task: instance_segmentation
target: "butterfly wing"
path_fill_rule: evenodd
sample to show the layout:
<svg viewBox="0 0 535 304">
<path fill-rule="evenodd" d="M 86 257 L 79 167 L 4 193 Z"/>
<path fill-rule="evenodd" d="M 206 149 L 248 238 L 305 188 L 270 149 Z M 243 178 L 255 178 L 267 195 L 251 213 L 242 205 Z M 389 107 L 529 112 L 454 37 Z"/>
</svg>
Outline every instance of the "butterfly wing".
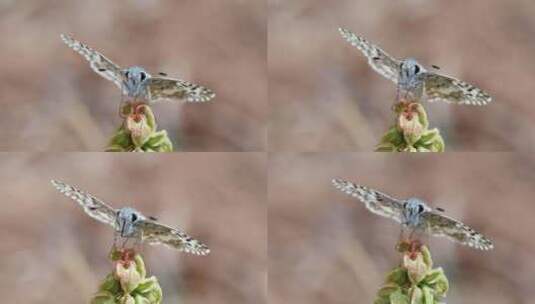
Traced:
<svg viewBox="0 0 535 304">
<path fill-rule="evenodd" d="M 335 187 L 349 195 L 358 198 L 372 212 L 379 215 L 393 219 L 402 224 L 403 214 L 402 215 L 403 208 L 403 202 L 378 191 L 359 185 L 355 184 L 351 182 L 338 179 L 333 179 L 332 181 Z"/>
<path fill-rule="evenodd" d="M 96 73 L 105 78 L 113 82 L 122 90 L 123 75 L 119 66 L 115 64 L 100 53 L 95 51 L 89 47 L 82 43 L 74 39 L 69 36 L 62 34 L 61 37 L 62 39 L 67 45 L 80 54 L 89 62 L 91 67 Z"/>
<path fill-rule="evenodd" d="M 375 71 L 396 83 L 398 82 L 401 62 L 388 54 L 377 46 L 372 44 L 363 38 L 346 29 L 340 28 L 338 29 L 344 39 L 357 48 L 368 58 L 368 63 Z"/>
<path fill-rule="evenodd" d="M 489 94 L 482 90 L 467 83 L 457 79 L 433 73 L 422 73 L 417 77 L 421 77 L 424 84 L 424 99 L 430 102 L 439 101 L 450 103 L 470 105 L 485 105 L 491 102 L 492 99 Z"/>
<path fill-rule="evenodd" d="M 142 232 L 142 241 L 147 242 L 150 244 L 164 244 L 181 251 L 197 255 L 207 255 L 210 251 L 208 247 L 197 240 L 194 239 L 187 235 L 184 231 L 166 226 L 156 222 L 147 218 L 139 221 L 135 224 Z"/>
<path fill-rule="evenodd" d="M 209 89 L 206 88 L 199 85 L 193 84 L 182 80 L 164 77 L 153 77 L 148 80 L 147 86 L 149 94 L 149 98 L 151 101 L 164 100 L 184 100 L 190 102 L 205 102 L 210 100 L 215 97 L 215 93 Z"/>
<path fill-rule="evenodd" d="M 433 211 L 426 211 L 421 214 L 422 224 L 425 225 L 424 230 L 434 236 L 444 236 L 452 240 L 471 247 L 482 250 L 489 250 L 494 247 L 492 241 L 461 222 Z"/>
<path fill-rule="evenodd" d="M 74 187 L 56 180 L 51 180 L 54 187 L 66 196 L 72 199 L 78 203 L 84 210 L 86 214 L 95 219 L 106 224 L 108 224 L 115 228 L 116 226 L 116 215 L 117 211 L 108 205 L 97 198 L 93 196 Z"/>
</svg>

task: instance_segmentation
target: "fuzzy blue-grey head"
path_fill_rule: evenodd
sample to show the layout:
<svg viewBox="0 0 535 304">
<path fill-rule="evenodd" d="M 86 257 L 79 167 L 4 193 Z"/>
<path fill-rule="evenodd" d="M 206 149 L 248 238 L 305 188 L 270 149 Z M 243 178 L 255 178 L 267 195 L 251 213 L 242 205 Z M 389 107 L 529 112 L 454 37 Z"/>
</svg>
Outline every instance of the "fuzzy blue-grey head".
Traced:
<svg viewBox="0 0 535 304">
<path fill-rule="evenodd" d="M 426 211 L 430 209 L 425 203 L 425 202 L 417 198 L 410 198 L 406 200 L 403 206 L 403 213 L 404 225 L 411 227 L 417 227 L 420 223 L 420 215 Z"/>
<path fill-rule="evenodd" d="M 128 207 L 123 207 L 117 211 L 116 224 L 116 228 L 117 232 L 119 232 L 121 237 L 130 237 L 134 236 L 136 232 L 135 227 L 136 223 L 144 217 L 140 213 L 132 208 Z"/>
<path fill-rule="evenodd" d="M 124 76 L 124 80 L 123 84 L 129 97 L 138 97 L 145 92 L 145 86 L 147 82 L 151 75 L 146 72 L 143 68 L 136 66 L 123 70 Z"/>
<path fill-rule="evenodd" d="M 418 85 L 418 80 L 416 76 L 426 71 L 415 59 L 409 58 L 402 61 L 400 65 L 400 74 L 399 83 L 404 86 L 411 87 Z"/>
</svg>

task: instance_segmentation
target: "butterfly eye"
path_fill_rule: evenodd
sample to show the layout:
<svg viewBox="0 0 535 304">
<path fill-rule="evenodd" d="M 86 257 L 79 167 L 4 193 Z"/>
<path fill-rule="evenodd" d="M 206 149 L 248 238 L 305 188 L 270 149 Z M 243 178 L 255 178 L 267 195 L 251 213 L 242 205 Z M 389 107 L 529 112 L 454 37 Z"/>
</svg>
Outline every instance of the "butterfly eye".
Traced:
<svg viewBox="0 0 535 304">
<path fill-rule="evenodd" d="M 146 77 L 146 75 L 143 71 L 142 73 L 141 71 L 140 76 L 141 81 L 144 81 Z"/>
<path fill-rule="evenodd" d="M 129 76 L 129 71 L 126 71 L 125 73 L 125 77 L 128 78 Z"/>
<path fill-rule="evenodd" d="M 135 222 L 137 219 L 137 215 L 134 213 L 133 212 L 131 216 L 132 222 Z"/>
<path fill-rule="evenodd" d="M 424 209 L 423 205 L 419 204 L 421 205 L 418 205 L 418 212 L 419 214 L 423 212 L 424 210 Z"/>
<path fill-rule="evenodd" d="M 417 65 L 415 65 L 415 74 L 418 74 L 420 70 L 420 67 Z"/>
</svg>

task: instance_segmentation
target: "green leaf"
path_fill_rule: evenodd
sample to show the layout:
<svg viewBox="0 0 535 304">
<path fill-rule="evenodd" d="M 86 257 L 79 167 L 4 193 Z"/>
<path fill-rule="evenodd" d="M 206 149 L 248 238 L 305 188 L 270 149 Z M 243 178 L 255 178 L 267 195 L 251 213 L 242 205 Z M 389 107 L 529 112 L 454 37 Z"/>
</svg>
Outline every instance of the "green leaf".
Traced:
<svg viewBox="0 0 535 304">
<path fill-rule="evenodd" d="M 160 303 L 162 299 L 162 291 L 160 286 L 156 278 L 154 276 L 145 280 L 143 283 L 139 285 L 135 292 L 139 295 L 141 295 L 151 303 Z"/>
<path fill-rule="evenodd" d="M 417 108 L 416 110 L 418 113 L 418 118 L 420 123 L 423 127 L 425 130 L 429 128 L 429 123 L 427 114 L 425 110 L 422 105 L 418 103 L 416 107 Z"/>
<path fill-rule="evenodd" d="M 93 297 L 90 303 L 93 304 L 114 304 L 118 303 L 115 298 L 114 294 L 110 292 L 106 291 L 101 291 L 96 294 Z"/>
<path fill-rule="evenodd" d="M 395 146 L 399 146 L 403 144 L 404 144 L 404 140 L 403 133 L 400 131 L 394 126 L 393 125 L 385 134 L 381 140 L 382 143 L 389 143 Z"/>
<path fill-rule="evenodd" d="M 449 288 L 449 284 L 448 280 L 443 271 L 442 268 L 436 268 L 429 272 L 429 273 L 425 279 L 423 280 L 426 285 L 433 289 L 434 293 L 437 295 L 441 296 L 445 296 Z"/>
<path fill-rule="evenodd" d="M 150 304 L 155 302 L 152 302 L 148 299 L 145 297 L 141 295 L 136 295 L 134 296 L 135 302 L 135 304 Z"/>
<path fill-rule="evenodd" d="M 389 143 L 383 143 L 385 144 L 380 144 L 377 146 L 376 147 L 375 152 L 397 152 L 396 147 L 393 145 Z"/>
<path fill-rule="evenodd" d="M 434 296 L 433 294 L 433 290 L 430 288 L 426 286 L 425 285 L 422 289 L 423 292 L 424 304 L 435 304 Z"/>
<path fill-rule="evenodd" d="M 433 263 L 432 259 L 431 254 L 427 246 L 422 246 L 421 249 L 422 256 L 424 263 L 428 266 L 426 267 L 431 268 L 433 267 Z"/>
<path fill-rule="evenodd" d="M 404 286 L 408 284 L 409 283 L 409 279 L 407 269 L 405 268 L 399 267 L 395 267 L 387 276 L 386 282 L 389 283 L 394 283 L 398 285 L 399 286 Z"/>
<path fill-rule="evenodd" d="M 136 254 L 134 258 L 135 262 L 136 271 L 139 273 L 142 279 L 145 279 L 146 275 L 146 271 L 144 262 L 142 258 L 139 254 Z"/>
<path fill-rule="evenodd" d="M 409 298 L 407 295 L 403 294 L 401 290 L 398 290 L 390 295 L 390 303 L 393 304 L 410 304 L 409 299 Z"/>
<path fill-rule="evenodd" d="M 397 291 L 400 290 L 400 287 L 395 284 L 390 284 L 386 283 L 377 293 L 377 296 L 381 298 L 389 298 L 392 293 Z"/>
<path fill-rule="evenodd" d="M 409 289 L 410 300 L 410 304 L 423 304 L 423 300 L 424 298 L 422 290 L 417 286 L 414 286 Z"/>
<path fill-rule="evenodd" d="M 112 274 L 108 274 L 105 278 L 103 282 L 101 284 L 99 289 L 103 291 L 109 292 L 114 294 L 120 291 L 121 286 L 118 280 L 116 280 L 115 276 Z"/>
</svg>

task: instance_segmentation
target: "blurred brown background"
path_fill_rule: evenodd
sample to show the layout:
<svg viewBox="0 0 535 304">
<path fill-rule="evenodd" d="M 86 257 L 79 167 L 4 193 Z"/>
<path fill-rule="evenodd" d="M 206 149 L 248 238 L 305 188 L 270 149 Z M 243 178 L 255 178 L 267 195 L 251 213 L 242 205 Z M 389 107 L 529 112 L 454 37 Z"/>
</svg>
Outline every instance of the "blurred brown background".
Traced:
<svg viewBox="0 0 535 304">
<path fill-rule="evenodd" d="M 166 0 L 106 1 L 33 0 L 29 1 L 0 1 L 0 36 L 4 37 L 0 50 L 0 103 L 2 107 L 0 150 L 19 151 L 102 151 L 114 131 L 121 123 L 118 113 L 120 92 L 114 84 L 93 72 L 84 58 L 67 47 L 58 36 L 62 33 L 69 34 L 98 51 L 122 67 L 141 65 L 151 73 L 164 72 L 168 75 L 203 85 L 215 91 L 217 95 L 213 102 L 201 104 L 163 103 L 153 106 L 159 127 L 168 131 L 177 151 L 261 151 L 265 149 L 267 108 L 266 27 L 266 6 L 264 1 L 229 0 L 179 1 Z"/>
<path fill-rule="evenodd" d="M 77 204 L 57 191 L 49 182 L 53 178 L 66 182 L 92 194 L 115 207 L 131 206 L 147 215 L 156 216 L 162 223 L 181 228 L 210 247 L 211 253 L 207 256 L 193 256 L 161 246 L 143 245 L 143 252 L 149 274 L 157 276 L 163 289 L 165 303 L 265 303 L 266 295 L 266 160 L 265 155 L 257 153 L 192 153 L 159 155 L 74 153 L 53 155 L 33 154 L 4 154 L 0 158 L 0 192 L 3 198 L 0 216 L 0 291 L 3 303 L 86 303 L 101 281 L 111 270 L 112 265 L 107 256 L 113 241 L 113 229 L 87 216 Z"/>
<path fill-rule="evenodd" d="M 337 177 L 365 185 L 399 198 L 420 197 L 433 206 L 445 208 L 447 215 L 462 221 L 492 239 L 496 248 L 491 251 L 480 251 L 454 243 L 444 238 L 423 238 L 430 247 L 436 266 L 442 266 L 451 284 L 446 303 L 531 303 L 535 293 L 535 244 L 533 240 L 535 206 L 533 202 L 533 182 L 535 174 L 535 158 L 511 153 L 451 153 L 439 155 L 388 155 L 372 153 L 346 154 L 342 153 L 304 154 L 281 153 L 270 159 L 269 192 L 269 303 L 371 303 L 387 272 L 397 265 L 400 257 L 394 249 L 399 236 L 399 224 L 389 219 L 370 213 L 361 202 L 348 196 L 332 186 L 331 179 Z"/>
<path fill-rule="evenodd" d="M 371 69 L 362 53 L 345 41 L 337 31 L 337 27 L 345 27 L 363 36 L 397 58 L 413 57 L 426 66 L 437 65 L 442 68 L 440 72 L 466 81 L 482 88 L 493 96 L 495 102 L 485 107 L 458 106 L 438 103 L 424 104 L 430 117 L 431 126 L 440 128 L 446 142 L 446 151 L 502 151 L 535 149 L 535 136 L 532 131 L 535 126 L 535 108 L 533 100 L 533 85 L 535 81 L 535 2 L 530 0 L 475 0 L 471 1 L 407 0 L 396 1 L 386 0 L 340 0 L 327 3 L 322 0 L 303 0 L 297 1 L 269 0 L 269 12 L 268 57 L 271 113 L 269 139 L 271 151 L 371 151 L 392 122 L 391 106 L 395 97 L 395 85 Z"/>
</svg>

